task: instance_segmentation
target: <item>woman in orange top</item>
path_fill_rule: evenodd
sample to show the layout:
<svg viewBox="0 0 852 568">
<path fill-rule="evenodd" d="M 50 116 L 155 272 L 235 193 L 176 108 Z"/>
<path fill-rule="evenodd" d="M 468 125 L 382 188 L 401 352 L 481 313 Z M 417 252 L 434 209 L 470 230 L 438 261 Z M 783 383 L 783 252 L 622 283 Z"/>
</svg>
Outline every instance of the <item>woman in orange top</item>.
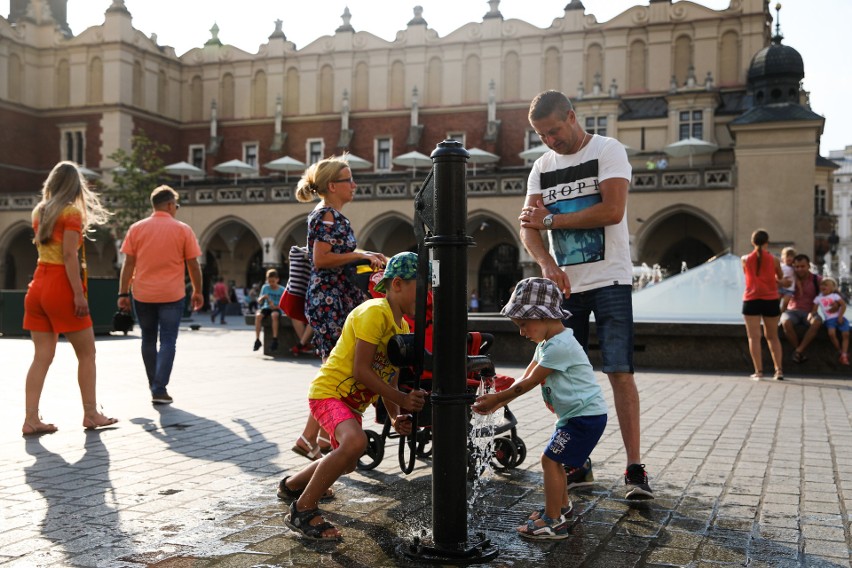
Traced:
<svg viewBox="0 0 852 568">
<path fill-rule="evenodd" d="M 26 412 L 22 430 L 24 435 L 50 433 L 57 431 L 57 426 L 42 421 L 38 411 L 40 398 L 47 372 L 54 357 L 59 333 L 64 334 L 73 347 L 78 359 L 78 380 L 84 412 L 83 425 L 87 430 L 114 424 L 117 420 L 103 415 L 98 409 L 96 398 L 95 342 L 78 251 L 89 228 L 107 221 L 109 214 L 101 204 L 98 196 L 89 189 L 77 166 L 71 162 L 60 162 L 52 170 L 43 186 L 40 201 L 33 210 L 32 219 L 39 260 L 25 299 L 24 329 L 30 330 L 34 346 L 34 357 L 26 378 Z"/>
<path fill-rule="evenodd" d="M 774 380 L 783 380 L 782 359 L 782 350 L 778 334 L 778 325 L 780 317 L 779 286 L 784 279 L 779 259 L 772 255 L 767 249 L 769 237 L 765 230 L 756 230 L 752 236 L 753 251 L 749 254 L 741 257 L 746 283 L 742 311 L 744 317 L 749 344 L 749 348 L 755 371 L 750 377 L 754 380 L 760 380 L 763 376 L 762 368 L 761 321 L 775 368 Z"/>
</svg>

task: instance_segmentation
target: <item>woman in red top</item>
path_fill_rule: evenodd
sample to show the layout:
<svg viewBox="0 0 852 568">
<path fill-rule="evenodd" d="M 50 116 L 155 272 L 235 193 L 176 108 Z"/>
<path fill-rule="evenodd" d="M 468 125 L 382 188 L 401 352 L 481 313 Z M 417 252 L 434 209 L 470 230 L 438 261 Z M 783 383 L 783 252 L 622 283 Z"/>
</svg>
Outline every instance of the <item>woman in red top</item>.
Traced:
<svg viewBox="0 0 852 568">
<path fill-rule="evenodd" d="M 33 210 L 32 217 L 39 260 L 24 301 L 25 309 L 23 327 L 30 331 L 34 347 L 34 357 L 26 377 L 25 416 L 22 431 L 24 435 L 51 433 L 57 430 L 57 426 L 42 421 L 38 411 L 40 398 L 46 375 L 54 356 L 59 334 L 64 334 L 74 350 L 78 360 L 78 381 L 84 410 L 83 425 L 87 430 L 114 424 L 117 420 L 103 415 L 98 409 L 96 394 L 95 341 L 86 293 L 86 281 L 81 275 L 81 265 L 78 258 L 78 249 L 83 245 L 83 238 L 91 226 L 105 223 L 110 216 L 90 189 L 75 163 L 61 161 L 52 170 L 43 186 L 41 200 Z"/>
<path fill-rule="evenodd" d="M 763 375 L 762 369 L 761 320 L 763 324 L 763 328 L 775 368 L 774 380 L 783 380 L 782 359 L 782 350 L 778 334 L 778 326 L 780 315 L 779 294 L 778 289 L 783 280 L 783 274 L 779 260 L 767 251 L 769 236 L 765 230 L 756 230 L 752 236 L 753 252 L 741 257 L 746 283 L 742 311 L 744 317 L 749 343 L 749 348 L 755 371 L 750 377 L 754 380 L 760 380 Z"/>
</svg>

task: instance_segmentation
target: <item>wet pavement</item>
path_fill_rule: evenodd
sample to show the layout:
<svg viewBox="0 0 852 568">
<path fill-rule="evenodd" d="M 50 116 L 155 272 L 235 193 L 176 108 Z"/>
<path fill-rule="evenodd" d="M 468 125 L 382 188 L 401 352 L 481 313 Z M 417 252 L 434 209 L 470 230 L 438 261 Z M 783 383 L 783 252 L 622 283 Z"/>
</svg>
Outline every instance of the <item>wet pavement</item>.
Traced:
<svg viewBox="0 0 852 568">
<path fill-rule="evenodd" d="M 170 406 L 151 406 L 140 356 L 138 333 L 98 339 L 99 398 L 107 413 L 121 419 L 115 428 L 85 433 L 75 378 L 76 362 L 69 344 L 61 342 L 44 391 L 41 413 L 60 427 L 59 433 L 33 438 L 20 437 L 24 379 L 33 349 L 28 339 L 0 338 L 5 410 L 0 417 L 0 565 L 4 567 L 227 567 L 324 566 L 373 567 L 422 565 L 398 556 L 395 547 L 431 529 L 431 463 L 419 460 L 411 476 L 399 472 L 396 440 L 387 441 L 385 457 L 375 470 L 346 475 L 335 486 L 339 497 L 322 508 L 345 535 L 342 544 L 316 543 L 297 538 L 283 524 L 286 506 L 274 495 L 279 478 L 309 463 L 290 450 L 307 417 L 306 389 L 319 364 L 315 358 L 271 359 L 251 350 L 254 334 L 234 317 L 227 326 L 211 326 L 200 316 L 201 330 L 181 332 L 170 392 L 176 402 Z M 514 535 L 515 526 L 543 502 L 538 455 L 554 423 L 535 392 L 511 404 L 530 455 L 517 468 L 484 474 L 471 500 L 470 531 L 483 533 L 500 551 L 492 566 L 602 566 L 779 567 L 812 566 L 850 567 L 852 484 L 852 381 L 789 376 L 785 383 L 751 382 L 746 376 L 641 372 L 637 376 L 641 396 L 644 458 L 657 499 L 636 505 L 623 500 L 624 455 L 615 414 L 593 456 L 596 486 L 574 492 L 575 513 L 569 539 L 544 543 L 523 541 Z M 522 369 L 498 366 L 498 372 L 517 376 Z M 603 388 L 612 409 L 611 390 L 601 374 Z"/>
</svg>

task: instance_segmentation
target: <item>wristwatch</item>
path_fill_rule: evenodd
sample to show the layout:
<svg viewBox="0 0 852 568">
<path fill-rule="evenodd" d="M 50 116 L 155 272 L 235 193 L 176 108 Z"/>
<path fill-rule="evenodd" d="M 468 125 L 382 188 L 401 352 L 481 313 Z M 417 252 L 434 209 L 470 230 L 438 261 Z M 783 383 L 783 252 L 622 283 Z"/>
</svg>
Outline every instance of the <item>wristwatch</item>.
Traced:
<svg viewBox="0 0 852 568">
<path fill-rule="evenodd" d="M 545 229 L 550 230 L 552 229 L 554 214 L 547 214 L 543 219 L 543 224 L 545 228 Z"/>
</svg>

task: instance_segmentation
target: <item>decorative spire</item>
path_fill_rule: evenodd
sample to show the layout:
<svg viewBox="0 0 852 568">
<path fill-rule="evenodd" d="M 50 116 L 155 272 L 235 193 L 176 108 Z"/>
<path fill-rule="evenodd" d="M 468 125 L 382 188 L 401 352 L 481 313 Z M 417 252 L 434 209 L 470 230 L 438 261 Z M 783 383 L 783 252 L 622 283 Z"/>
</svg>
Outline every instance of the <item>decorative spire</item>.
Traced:
<svg viewBox="0 0 852 568">
<path fill-rule="evenodd" d="M 205 44 L 205 46 L 221 46 L 222 44 L 218 37 L 219 29 L 218 25 L 214 22 L 213 26 L 209 30 L 211 33 L 211 37 Z"/>
<path fill-rule="evenodd" d="M 110 6 L 106 11 L 108 13 L 118 12 L 125 13 L 130 16 L 130 11 L 126 8 L 124 0 L 114 0 Z"/>
<path fill-rule="evenodd" d="M 422 17 L 423 9 L 420 5 L 414 7 L 413 12 L 414 14 L 414 18 L 408 22 L 407 26 L 417 25 L 421 25 L 428 26 L 427 21 Z"/>
<path fill-rule="evenodd" d="M 776 25 L 775 34 L 772 38 L 772 43 L 776 45 L 780 45 L 784 37 L 781 33 L 780 28 L 780 11 L 782 7 L 781 3 L 779 2 L 775 4 L 776 14 Z"/>
<path fill-rule="evenodd" d="M 337 28 L 336 32 L 355 32 L 354 28 L 351 26 L 350 21 L 352 16 L 347 5 L 341 17 L 344 24 Z"/>
<path fill-rule="evenodd" d="M 274 21 L 275 24 L 275 28 L 273 32 L 269 37 L 269 39 L 281 39 L 286 41 L 286 36 L 282 30 L 283 22 L 280 18 Z"/>
<path fill-rule="evenodd" d="M 586 10 L 581 0 L 572 0 L 569 4 L 565 6 L 564 11 L 581 10 Z"/>
<path fill-rule="evenodd" d="M 500 0 L 487 0 L 490 7 L 489 12 L 484 15 L 483 18 L 484 19 L 496 18 L 503 19 L 503 17 L 499 9 Z"/>
</svg>

